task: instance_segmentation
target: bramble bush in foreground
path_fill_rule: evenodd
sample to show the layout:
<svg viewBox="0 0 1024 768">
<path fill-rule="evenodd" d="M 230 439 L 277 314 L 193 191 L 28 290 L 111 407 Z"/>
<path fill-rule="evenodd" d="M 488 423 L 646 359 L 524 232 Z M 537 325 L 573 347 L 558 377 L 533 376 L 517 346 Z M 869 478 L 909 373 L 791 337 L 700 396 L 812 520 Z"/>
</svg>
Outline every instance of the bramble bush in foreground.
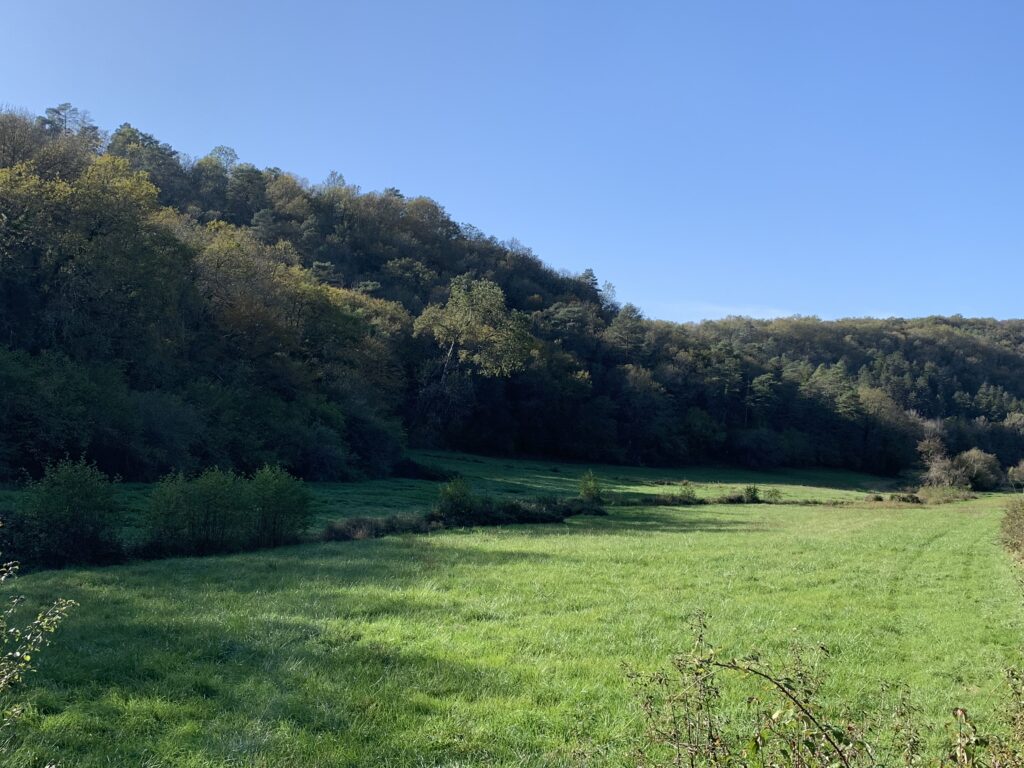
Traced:
<svg viewBox="0 0 1024 768">
<path fill-rule="evenodd" d="M 15 617 L 24 600 L 20 597 L 10 597 L 5 611 L 0 612 L 0 736 L 12 725 L 22 712 L 22 707 L 16 700 L 16 689 L 32 669 L 33 658 L 41 648 L 48 644 L 49 638 L 77 603 L 66 599 L 59 599 L 36 615 L 35 619 L 25 626 L 18 626 L 15 622 Z M 14 562 L 0 563 L 0 586 L 17 575 L 18 564 Z M 0 737 L 0 758 L 8 749 L 8 740 Z"/>
<path fill-rule="evenodd" d="M 1020 768 L 1024 765 L 1024 678 L 1015 668 L 1008 671 L 1008 699 L 1002 731 L 989 734 L 981 733 L 963 708 L 955 708 L 942 755 L 926 755 L 927 740 L 915 723 L 907 692 L 898 688 L 889 721 L 865 726 L 844 714 L 829 713 L 817 702 L 820 678 L 814 667 L 799 659 L 789 668 L 774 671 L 756 656 L 736 659 L 719 656 L 706 637 L 706 627 L 702 616 L 696 622 L 695 642 L 690 652 L 673 658 L 672 670 L 645 674 L 629 671 L 628 676 L 634 684 L 645 726 L 644 739 L 635 752 L 637 768 L 890 768 L 897 765 L 911 767 Z M 755 684 L 756 691 L 747 700 L 747 712 L 739 717 L 722 705 L 720 675 L 735 674 Z"/>
</svg>

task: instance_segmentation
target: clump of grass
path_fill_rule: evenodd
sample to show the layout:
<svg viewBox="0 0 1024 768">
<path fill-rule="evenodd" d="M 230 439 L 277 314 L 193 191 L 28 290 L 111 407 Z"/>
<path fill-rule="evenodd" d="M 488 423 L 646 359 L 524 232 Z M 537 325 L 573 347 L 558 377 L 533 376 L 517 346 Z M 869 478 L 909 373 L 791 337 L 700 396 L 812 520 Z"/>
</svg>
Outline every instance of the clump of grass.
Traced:
<svg viewBox="0 0 1024 768">
<path fill-rule="evenodd" d="M 889 501 L 898 503 L 911 504 L 922 504 L 923 502 L 921 497 L 915 493 L 893 493 L 889 495 Z"/>
</svg>

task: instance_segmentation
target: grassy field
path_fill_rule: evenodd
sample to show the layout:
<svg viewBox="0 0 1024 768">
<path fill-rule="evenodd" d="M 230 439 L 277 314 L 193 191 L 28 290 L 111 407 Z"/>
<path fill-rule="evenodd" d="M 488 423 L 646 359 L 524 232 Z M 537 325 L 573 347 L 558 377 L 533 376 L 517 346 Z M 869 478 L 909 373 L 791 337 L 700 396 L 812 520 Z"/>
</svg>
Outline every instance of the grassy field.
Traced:
<svg viewBox="0 0 1024 768">
<path fill-rule="evenodd" d="M 941 723 L 958 703 L 985 721 L 1000 707 L 1002 667 L 1019 660 L 1024 618 L 1015 565 L 998 541 L 1002 501 L 996 496 L 933 507 L 864 503 L 865 492 L 886 487 L 886 480 L 837 472 L 754 473 L 729 470 L 651 470 L 593 467 L 608 488 L 621 494 L 664 493 L 686 477 L 708 498 L 753 482 L 778 489 L 789 505 L 612 508 L 609 517 L 580 517 L 558 525 L 451 531 L 357 542 L 305 545 L 251 554 L 32 574 L 17 585 L 35 603 L 60 594 L 82 603 L 45 653 L 26 693 L 31 705 L 17 732 L 23 743 L 9 764 L 20 767 L 60 761 L 67 766 L 581 766 L 579 750 L 590 752 L 589 765 L 625 765 L 641 724 L 622 665 L 652 670 L 689 645 L 687 619 L 696 609 L 708 612 L 713 637 L 725 653 L 786 654 L 793 645 L 827 645 L 831 653 L 824 696 L 858 710 L 879 708 L 883 681 L 908 683 L 927 723 Z M 460 471 L 481 492 L 516 496 L 574 493 L 582 466 L 420 453 L 419 461 Z M 436 482 L 394 480 L 316 487 L 317 525 L 341 516 L 427 509 L 437 495 Z M 796 504 L 812 499 L 849 502 L 838 506 Z M 141 508 L 145 488 L 127 488 Z"/>
</svg>

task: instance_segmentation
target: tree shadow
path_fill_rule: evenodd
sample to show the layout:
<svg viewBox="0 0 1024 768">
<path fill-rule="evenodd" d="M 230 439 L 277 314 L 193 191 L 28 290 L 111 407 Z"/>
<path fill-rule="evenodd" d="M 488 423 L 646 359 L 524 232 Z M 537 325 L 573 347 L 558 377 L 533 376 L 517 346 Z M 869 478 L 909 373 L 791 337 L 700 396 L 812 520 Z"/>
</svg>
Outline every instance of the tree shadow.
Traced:
<svg viewBox="0 0 1024 768">
<path fill-rule="evenodd" d="M 254 616 L 249 622 L 224 622 L 196 615 L 122 622 L 110 644 L 96 641 L 112 628 L 83 610 L 76 623 L 62 634 L 60 664 L 45 663 L 29 695 L 33 714 L 24 725 L 30 729 L 20 754 L 27 760 L 61 754 L 82 758 L 75 765 L 148 765 L 173 742 L 174 764 L 245 765 L 311 764 L 318 744 L 344 741 L 353 765 L 410 764 L 433 758 L 457 758 L 462 750 L 481 747 L 464 742 L 456 729 L 442 741 L 424 742 L 415 733 L 426 718 L 445 716 L 445 697 L 456 696 L 464 700 L 501 700 L 524 684 L 512 670 L 498 672 L 465 659 L 410 651 L 344 628 L 344 623 Z M 112 604 L 127 616 L 139 607 L 125 598 Z M 422 611 L 422 606 L 400 606 L 393 600 L 389 611 Z M 53 717 L 57 726 L 47 726 L 46 717 Z"/>
<path fill-rule="evenodd" d="M 27 742 L 12 765 L 32 765 L 53 754 L 65 754 L 78 765 L 167 763 L 168 749 L 177 757 L 170 764 L 223 765 L 319 764 L 310 756 L 329 748 L 345 756 L 339 764 L 362 765 L 502 762 L 507 744 L 469 720 L 474 706 L 506 709 L 514 720 L 538 716 L 514 697 L 533 686 L 528 665 L 502 667 L 422 640 L 424 627 L 446 631 L 478 622 L 482 632 L 497 632 L 509 617 L 477 597 L 435 585 L 437 578 L 464 568 L 489 576 L 504 566 L 538 566 L 567 559 L 565 554 L 514 546 L 515 537 L 615 536 L 728 531 L 758 527 L 756 521 L 704 510 L 631 509 L 600 517 L 577 517 L 564 524 L 501 527 L 292 547 L 223 557 L 171 559 L 104 568 L 43 572 L 22 580 L 32 603 L 57 594 L 81 603 L 42 658 L 27 695 L 31 708 L 21 731 Z M 497 546 L 469 541 L 479 535 L 496 536 Z M 418 626 L 410 643 L 401 641 L 404 626 Z"/>
<path fill-rule="evenodd" d="M 587 515 L 569 518 L 564 524 L 512 526 L 508 530 L 528 530 L 531 536 L 555 536 L 574 535 L 597 536 L 644 536 L 653 533 L 677 534 L 767 530 L 770 526 L 767 522 L 738 514 L 726 516 L 719 512 L 709 512 L 686 506 L 684 513 L 677 508 L 653 509 L 649 508 L 613 509 L 605 516 L 593 516 Z"/>
<path fill-rule="evenodd" d="M 405 624 L 441 627 L 502 619 L 457 593 L 416 589 L 434 573 L 453 567 L 491 569 L 502 563 L 542 562 L 548 554 L 524 551 L 489 551 L 431 542 L 429 537 L 395 537 L 390 539 L 298 547 L 230 557 L 170 560 L 111 568 L 44 573 L 32 578 L 27 593 L 34 602 L 56 593 L 81 603 L 46 653 L 27 693 L 32 712 L 19 729 L 26 740 L 18 761 L 28 766 L 56 753 L 74 757 L 76 765 L 155 765 L 170 742 L 181 765 L 320 765 L 310 757 L 329 742 L 351 757 L 337 765 L 407 764 L 477 758 L 491 748 L 477 728 L 448 727 L 468 701 L 496 707 L 529 686 L 516 666 L 503 669 L 451 652 L 397 642 L 390 631 Z M 435 718 L 448 722 L 427 740 L 419 730 Z"/>
</svg>

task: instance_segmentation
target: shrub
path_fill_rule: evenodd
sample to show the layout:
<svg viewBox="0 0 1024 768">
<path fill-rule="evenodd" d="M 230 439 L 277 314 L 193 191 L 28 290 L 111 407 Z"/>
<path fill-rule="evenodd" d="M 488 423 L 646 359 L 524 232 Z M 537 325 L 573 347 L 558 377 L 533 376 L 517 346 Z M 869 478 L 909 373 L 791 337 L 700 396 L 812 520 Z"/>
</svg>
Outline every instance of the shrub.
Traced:
<svg viewBox="0 0 1024 768">
<path fill-rule="evenodd" d="M 1024 490 L 1024 458 L 1015 465 L 1007 470 L 1007 478 L 1010 484 L 1017 490 Z"/>
<path fill-rule="evenodd" d="M 1014 497 L 1008 502 L 1002 525 L 1002 529 L 1004 540 L 1009 549 L 1019 557 L 1024 555 L 1024 497 Z"/>
<path fill-rule="evenodd" d="M 693 488 L 688 486 L 681 486 L 678 491 L 665 495 L 666 503 L 672 506 L 689 506 L 703 503 Z"/>
<path fill-rule="evenodd" d="M 888 497 L 891 502 L 915 504 L 921 504 L 922 500 L 919 496 L 913 493 L 893 493 Z"/>
<path fill-rule="evenodd" d="M 254 529 L 251 545 L 255 547 L 271 547 L 296 541 L 309 524 L 311 497 L 304 483 L 279 467 L 266 466 L 254 474 L 248 483 L 249 499 L 252 508 Z"/>
<path fill-rule="evenodd" d="M 11 522 L 11 540 L 17 556 L 23 560 L 44 566 L 60 566 L 71 564 L 109 562 L 119 558 L 121 551 L 114 532 L 120 515 L 113 482 L 94 465 L 83 460 L 74 461 L 66 460 L 47 467 L 43 478 L 28 487 Z"/>
<path fill-rule="evenodd" d="M 920 447 L 927 469 L 923 477 L 924 485 L 938 487 L 968 487 L 974 490 L 992 490 L 998 488 L 1003 481 L 1003 475 L 998 458 L 993 454 L 974 448 L 963 452 L 952 458 L 947 457 L 939 441 L 923 441 Z"/>
<path fill-rule="evenodd" d="M 760 490 L 757 485 L 749 485 L 744 488 L 742 493 L 743 499 L 743 503 L 750 504 L 761 503 Z"/>
<path fill-rule="evenodd" d="M 427 516 L 427 522 L 446 527 L 465 527 L 516 524 L 536 524 L 561 522 L 570 516 L 582 514 L 604 514 L 604 510 L 596 502 L 582 498 L 561 500 L 550 497 L 532 501 L 498 500 L 488 497 L 474 495 L 464 480 L 456 479 L 441 488 L 437 505 Z"/>
<path fill-rule="evenodd" d="M 166 553 L 203 555 L 242 549 L 252 539 L 252 524 L 247 514 L 247 501 L 242 479 L 233 472 L 212 468 L 193 480 L 179 473 L 162 479 L 151 494 L 149 507 L 152 545 L 155 549 Z"/>
<path fill-rule="evenodd" d="M 550 507 L 536 503 L 531 504 L 517 501 L 497 501 L 487 497 L 469 497 L 468 501 L 460 499 L 458 504 L 439 505 L 427 517 L 428 521 L 446 527 L 460 527 L 489 526 L 522 523 L 550 523 L 563 521 L 567 515 L 562 507 Z"/>
<path fill-rule="evenodd" d="M 296 540 L 309 524 L 311 498 L 304 484 L 279 467 L 265 466 L 248 479 L 233 472 L 212 468 L 192 480 L 180 473 L 168 476 L 159 482 L 149 498 L 150 541 L 147 549 L 150 554 L 192 554 L 199 555 L 276 546 Z"/>
<path fill-rule="evenodd" d="M 946 486 L 923 486 L 917 491 L 917 495 L 925 504 L 944 504 L 976 498 L 975 494 L 966 488 L 962 487 Z"/>
<path fill-rule="evenodd" d="M 322 538 L 327 541 L 340 541 L 361 540 L 405 533 L 423 533 L 428 531 L 430 526 L 426 519 L 417 515 L 392 515 L 383 517 L 358 517 L 348 518 L 330 523 L 324 530 Z"/>
<path fill-rule="evenodd" d="M 547 510 L 560 521 L 570 517 L 580 515 L 603 516 L 607 515 L 606 510 L 599 504 L 578 498 L 559 499 L 542 497 L 535 500 L 534 505 Z"/>
<path fill-rule="evenodd" d="M 474 497 L 467 482 L 461 478 L 457 478 L 440 487 L 438 502 L 431 514 L 433 518 L 440 522 L 445 521 L 452 521 L 472 518 L 477 501 Z"/>
<path fill-rule="evenodd" d="M 956 476 L 965 480 L 967 485 L 974 490 L 986 491 L 996 489 L 1002 484 L 1003 478 L 1001 467 L 998 458 L 993 454 L 984 452 L 978 448 L 973 448 L 957 455 L 952 461 Z"/>
<path fill-rule="evenodd" d="M 763 503 L 777 504 L 782 502 L 782 494 L 777 488 L 771 488 L 765 490 L 761 495 Z"/>
<path fill-rule="evenodd" d="M 700 498 L 692 487 L 682 486 L 679 490 L 671 493 L 660 494 L 616 495 L 608 501 L 615 506 L 637 507 L 660 506 L 688 506 L 704 504 L 704 500 Z M 600 514 L 604 512 L 600 505 L 593 504 L 589 506 L 601 509 Z M 583 502 L 582 498 L 577 501 Z"/>
<path fill-rule="evenodd" d="M 34 620 L 25 625 L 19 626 L 15 624 L 16 613 L 23 600 L 20 596 L 7 599 L 5 610 L 0 611 L 0 703 L 4 704 L 0 712 L 0 736 L 21 714 L 24 708 L 11 702 L 12 689 L 23 681 L 26 674 L 33 670 L 32 660 L 39 650 L 48 644 L 50 637 L 76 604 L 73 600 L 58 599 L 37 614 Z M 17 576 L 18 564 L 9 562 L 0 565 L 0 585 Z M 0 737 L 0 756 L 8 754 L 8 740 Z"/>
<path fill-rule="evenodd" d="M 579 483 L 579 498 L 587 502 L 599 504 L 603 501 L 601 485 L 596 475 L 591 470 L 587 470 L 581 477 Z"/>
<path fill-rule="evenodd" d="M 733 492 L 720 495 L 713 500 L 712 503 L 729 505 L 736 504 L 741 504 L 745 503 L 745 497 L 743 493 L 739 492 Z"/>
</svg>

